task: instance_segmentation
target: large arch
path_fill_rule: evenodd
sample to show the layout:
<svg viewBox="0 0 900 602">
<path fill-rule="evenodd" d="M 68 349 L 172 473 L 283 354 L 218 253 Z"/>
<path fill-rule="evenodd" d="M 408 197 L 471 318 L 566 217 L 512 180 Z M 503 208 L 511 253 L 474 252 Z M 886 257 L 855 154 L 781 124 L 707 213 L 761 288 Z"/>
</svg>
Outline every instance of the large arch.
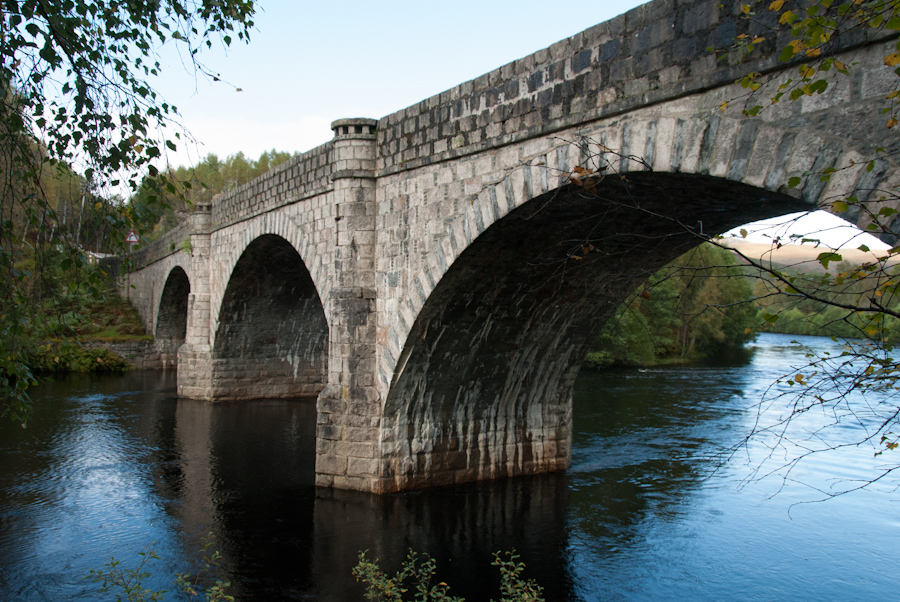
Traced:
<svg viewBox="0 0 900 602">
<path fill-rule="evenodd" d="M 178 350 L 185 341 L 187 328 L 188 302 L 191 288 L 189 279 L 183 268 L 177 265 L 171 269 L 167 278 L 159 301 L 154 334 L 155 342 L 163 368 L 177 367 L 177 356 Z"/>
<path fill-rule="evenodd" d="M 327 377 L 328 327 L 322 303 L 309 272 L 300 255 L 288 241 L 274 234 L 265 234 L 252 241 L 244 250 L 231 272 L 219 310 L 212 355 L 212 399 L 288 398 L 317 395 L 325 385 Z"/>
<path fill-rule="evenodd" d="M 647 276 L 702 240 L 702 236 L 721 232 L 742 223 L 808 208 L 806 202 L 784 194 L 709 175 L 643 172 L 606 176 L 591 193 L 571 184 L 529 200 L 486 229 L 447 269 L 418 314 L 397 361 L 382 416 L 380 490 L 387 491 L 566 469 L 570 459 L 572 386 L 591 339 L 616 308 Z"/>
</svg>

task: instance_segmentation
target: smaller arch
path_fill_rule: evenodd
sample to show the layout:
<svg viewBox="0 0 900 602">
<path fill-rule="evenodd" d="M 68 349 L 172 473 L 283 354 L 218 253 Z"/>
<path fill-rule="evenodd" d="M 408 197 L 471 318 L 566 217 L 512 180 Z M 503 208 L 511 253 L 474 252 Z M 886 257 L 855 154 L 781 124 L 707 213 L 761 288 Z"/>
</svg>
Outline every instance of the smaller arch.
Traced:
<svg viewBox="0 0 900 602">
<path fill-rule="evenodd" d="M 328 326 L 322 303 L 310 273 L 299 253 L 290 242 L 275 234 L 265 234 L 250 242 L 236 263 L 228 281 L 219 310 L 213 349 L 213 399 L 289 398 L 318 395 L 326 383 L 328 363 Z"/>
<path fill-rule="evenodd" d="M 158 309 L 154 336 L 157 349 L 164 368 L 177 367 L 177 350 L 185 343 L 187 327 L 188 302 L 191 289 L 190 282 L 183 268 L 176 266 L 169 273 L 161 295 Z"/>
</svg>

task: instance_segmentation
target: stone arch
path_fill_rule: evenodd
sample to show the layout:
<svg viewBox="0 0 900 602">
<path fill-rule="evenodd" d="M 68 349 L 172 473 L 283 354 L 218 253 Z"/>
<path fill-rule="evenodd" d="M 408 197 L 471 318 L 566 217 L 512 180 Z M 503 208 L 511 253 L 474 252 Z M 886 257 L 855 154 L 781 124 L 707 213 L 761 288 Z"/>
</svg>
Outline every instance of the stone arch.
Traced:
<svg viewBox="0 0 900 602">
<path fill-rule="evenodd" d="M 697 225 L 702 222 L 704 233 L 718 233 L 743 223 L 800 210 L 807 204 L 790 196 L 722 178 L 695 174 L 637 172 L 603 179 L 591 195 L 571 184 L 535 197 L 496 221 L 456 257 L 421 307 L 395 366 L 382 417 L 380 491 L 395 490 L 566 469 L 570 460 L 572 386 L 591 339 L 617 306 L 650 274 L 702 240 Z"/>
<path fill-rule="evenodd" d="M 184 269 L 177 265 L 171 269 L 166 280 L 159 300 L 154 332 L 155 342 L 163 367 L 177 367 L 177 351 L 185 341 L 187 328 L 188 308 L 188 301 L 191 288 L 189 279 Z"/>
<path fill-rule="evenodd" d="M 213 399 L 285 398 L 317 395 L 327 382 L 328 328 L 322 303 L 312 278 L 297 250 L 286 239 L 274 234 L 263 234 L 247 245 L 240 257 L 235 263 L 222 297 L 212 352 Z"/>
<path fill-rule="evenodd" d="M 217 231 L 212 234 L 212 246 L 215 259 L 213 271 L 211 308 L 212 337 L 218 332 L 219 314 L 230 277 L 238 262 L 243 256 L 249 246 L 262 236 L 273 235 L 285 240 L 296 250 L 304 264 L 314 284 L 318 296 L 323 302 L 329 298 L 331 284 L 328 275 L 328 266 L 324 264 L 324 257 L 317 247 L 316 241 L 321 238 L 321 233 L 310 233 L 306 227 L 298 227 L 289 211 L 270 212 Z M 215 338 L 210 343 L 215 344 Z"/>
<path fill-rule="evenodd" d="M 181 251 L 171 251 L 158 260 L 127 274 L 124 279 L 122 294 L 127 297 L 138 312 L 145 326 L 146 332 L 155 334 L 157 320 L 159 316 L 160 304 L 168 280 L 174 269 L 179 268 L 184 271 L 189 281 L 192 279 L 190 257 Z"/>
</svg>

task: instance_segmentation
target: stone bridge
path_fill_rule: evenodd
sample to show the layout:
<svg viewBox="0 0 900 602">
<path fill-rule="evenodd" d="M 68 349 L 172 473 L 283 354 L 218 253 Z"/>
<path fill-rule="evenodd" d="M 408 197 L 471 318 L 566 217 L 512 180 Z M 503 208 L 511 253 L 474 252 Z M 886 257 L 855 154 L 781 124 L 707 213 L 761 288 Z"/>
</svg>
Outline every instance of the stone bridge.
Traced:
<svg viewBox="0 0 900 602">
<path fill-rule="evenodd" d="M 877 202 L 875 191 L 900 184 L 897 162 L 888 152 L 870 172 L 862 167 L 878 146 L 896 151 L 898 142 L 879 111 L 897 76 L 882 63 L 891 41 L 845 39 L 840 60 L 857 63 L 850 76 L 836 79 L 823 94 L 775 105 L 750 120 L 742 115 L 746 91 L 733 82 L 749 70 L 770 74 L 778 83 L 797 73 L 769 57 L 736 65 L 717 60 L 707 47 L 725 47 L 753 25 L 715 0 L 657 0 L 384 118 L 335 120 L 334 138 L 208 205 L 197 205 L 188 223 L 135 254 L 138 268 L 128 276 L 128 293 L 154 334 L 165 362 L 178 368 L 178 395 L 211 400 L 317 396 L 317 484 L 330 487 L 384 492 L 566 469 L 571 459 L 572 386 L 591 339 L 615 309 L 652 272 L 708 236 L 754 220 L 822 206 L 845 194 Z M 786 186 L 790 177 L 842 166 L 827 183 L 811 176 L 797 189 Z M 578 166 L 599 173 L 578 185 L 567 176 Z"/>
</svg>

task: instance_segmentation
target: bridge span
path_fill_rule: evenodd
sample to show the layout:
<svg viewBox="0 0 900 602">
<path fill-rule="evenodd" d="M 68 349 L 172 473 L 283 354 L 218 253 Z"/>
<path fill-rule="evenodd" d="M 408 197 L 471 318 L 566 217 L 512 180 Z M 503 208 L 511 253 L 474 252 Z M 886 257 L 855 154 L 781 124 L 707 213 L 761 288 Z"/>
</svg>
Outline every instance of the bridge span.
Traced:
<svg viewBox="0 0 900 602">
<path fill-rule="evenodd" d="M 178 395 L 212 401 L 317 395 L 317 484 L 330 487 L 384 492 L 567 469 L 571 456 L 572 386 L 591 339 L 615 309 L 648 275 L 707 236 L 747 222 L 820 206 L 844 194 L 870 200 L 874 190 L 900 184 L 896 161 L 889 153 L 869 172 L 863 166 L 877 148 L 897 149 L 896 134 L 885 128 L 879 109 L 896 76 L 882 61 L 892 41 L 847 40 L 841 61 L 856 64 L 850 77 L 835 79 L 826 93 L 771 107 L 752 120 L 742 114 L 745 90 L 733 83 L 742 74 L 755 70 L 784 80 L 797 71 L 769 57 L 736 65 L 717 60 L 707 47 L 724 47 L 753 25 L 714 0 L 657 0 L 384 118 L 335 120 L 333 139 L 209 204 L 198 204 L 188 222 L 138 252 L 128 291 L 169 366 L 178 366 Z M 808 177 L 798 189 L 786 186 L 790 177 L 843 166 L 828 182 Z M 572 183 L 568 175 L 577 167 L 601 168 L 589 189 Z"/>
</svg>

